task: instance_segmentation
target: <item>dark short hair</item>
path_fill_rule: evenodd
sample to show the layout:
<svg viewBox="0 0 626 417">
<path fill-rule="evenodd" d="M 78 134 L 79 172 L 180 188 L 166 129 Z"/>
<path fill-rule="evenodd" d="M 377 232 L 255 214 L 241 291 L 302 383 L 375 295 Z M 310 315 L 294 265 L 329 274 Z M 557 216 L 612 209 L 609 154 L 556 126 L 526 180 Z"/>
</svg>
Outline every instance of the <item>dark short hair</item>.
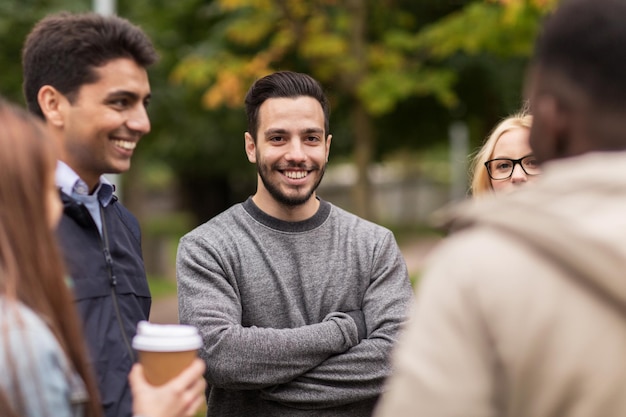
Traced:
<svg viewBox="0 0 626 417">
<path fill-rule="evenodd" d="M 146 68 L 156 62 L 158 57 L 153 45 L 148 37 L 142 30 L 125 19 L 115 16 L 105 16 L 94 13 L 81 13 L 75 14 L 64 12 L 46 17 L 38 22 L 27 37 L 22 52 L 23 78 L 23 89 L 28 109 L 34 114 L 44 117 L 37 99 L 40 88 L 45 85 L 51 85 L 68 98 L 72 102 L 81 86 L 98 81 L 94 69 L 102 66 L 114 59 L 123 58 L 133 59 L 139 66 Z"/>
<path fill-rule="evenodd" d="M 293 98 L 303 96 L 311 97 L 317 100 L 320 104 L 323 110 L 325 121 L 324 126 L 325 130 L 325 134 L 329 134 L 329 124 L 330 108 L 328 100 L 319 82 L 307 74 L 288 71 L 279 71 L 259 79 L 253 83 L 246 95 L 245 100 L 245 104 L 248 123 L 248 131 L 256 142 L 258 126 L 258 115 L 260 106 L 268 99 L 273 98 Z"/>
<path fill-rule="evenodd" d="M 547 18 L 537 39 L 533 61 L 542 68 L 559 72 L 580 88 L 595 103 L 608 107 L 626 109 L 626 0 L 565 0 L 560 4 L 555 12 Z"/>
</svg>

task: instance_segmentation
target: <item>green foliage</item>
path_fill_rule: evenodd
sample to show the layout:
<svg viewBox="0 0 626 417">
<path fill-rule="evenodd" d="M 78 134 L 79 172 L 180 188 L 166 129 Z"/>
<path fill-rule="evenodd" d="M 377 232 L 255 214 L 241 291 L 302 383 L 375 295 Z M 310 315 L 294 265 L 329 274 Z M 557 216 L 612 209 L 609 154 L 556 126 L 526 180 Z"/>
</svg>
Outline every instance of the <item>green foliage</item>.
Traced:
<svg viewBox="0 0 626 417">
<path fill-rule="evenodd" d="M 391 112 L 398 102 L 414 95 L 434 95 L 446 106 L 452 106 L 457 102 L 452 89 L 455 78 L 450 69 L 425 66 L 423 58 L 414 54 L 418 46 L 414 35 L 419 29 L 407 8 L 410 1 L 394 1 L 394 7 L 385 7 L 376 1 L 362 1 L 359 8 L 351 9 L 344 3 L 319 0 L 282 2 L 277 0 L 261 2 L 246 0 L 234 1 L 216 0 L 222 14 L 220 20 L 229 23 L 214 25 L 203 45 L 202 51 L 198 48 L 182 60 L 174 71 L 174 79 L 190 86 L 206 88 L 204 106 L 213 109 L 223 105 L 232 107 L 238 103 L 231 98 L 241 98 L 253 80 L 276 69 L 289 69 L 307 72 L 324 82 L 330 91 L 361 101 L 373 116 Z M 364 25 L 362 32 L 357 34 L 359 25 Z M 362 13 L 365 21 L 357 20 Z"/>
<path fill-rule="evenodd" d="M 253 167 L 247 162 L 243 150 L 243 133 L 247 126 L 242 108 L 244 94 L 255 79 L 277 69 L 288 69 L 310 73 L 324 83 L 333 105 L 333 157 L 350 156 L 356 147 L 362 145 L 360 130 L 352 123 L 351 114 L 357 105 L 364 107 L 370 118 L 374 142 L 373 157 L 378 160 L 401 149 L 420 150 L 447 139 L 447 126 L 452 120 L 465 119 L 472 128 L 472 141 L 477 144 L 496 121 L 516 109 L 521 101 L 521 80 L 540 17 L 555 2 L 538 0 L 458 0 L 451 2 L 424 0 L 356 0 L 349 2 L 332 0 L 135 0 L 117 2 L 118 13 L 144 28 L 151 37 L 161 56 L 161 62 L 149 71 L 154 98 L 149 108 L 153 130 L 141 144 L 141 151 L 136 155 L 145 167 L 153 161 L 168 165 L 180 183 L 190 184 L 193 192 L 213 193 L 209 180 L 237 186 L 239 191 L 223 196 L 226 205 L 241 195 L 254 180 Z M 91 0 L 3 0 L 0 4 L 0 37 L 4 40 L 0 56 L 3 73 L 0 83 L 0 93 L 22 104 L 20 52 L 25 36 L 36 21 L 48 13 L 61 10 L 86 11 L 92 8 Z"/>
<path fill-rule="evenodd" d="M 193 220 L 189 214 L 184 212 L 179 212 L 160 216 L 152 216 L 141 224 L 144 234 L 154 237 L 170 237 L 178 240 L 184 234 L 193 228 Z"/>
<path fill-rule="evenodd" d="M 477 2 L 470 4 L 462 10 L 452 14 L 426 27 L 414 40 L 414 47 L 427 50 L 430 55 L 435 58 L 447 58 L 459 52 L 463 52 L 472 55 L 485 52 L 500 56 L 527 56 L 531 54 L 533 42 L 543 10 L 531 3 L 524 3 L 515 9 L 507 8 L 495 3 Z"/>
<path fill-rule="evenodd" d="M 434 97 L 437 105 L 450 112 L 449 119 L 468 115 L 465 105 L 471 97 L 461 97 L 459 89 L 461 75 L 469 63 L 474 69 L 479 62 L 483 72 L 498 73 L 500 63 L 497 59 L 511 59 L 520 68 L 525 65 L 541 15 L 545 12 L 546 6 L 539 2 L 525 2 L 461 1 L 444 3 L 421 1 L 361 1 L 362 10 L 349 8 L 346 3 L 326 0 L 284 2 L 276 0 L 255 1 L 251 0 L 214 0 L 212 4 L 214 23 L 174 69 L 172 80 L 193 89 L 203 89 L 201 103 L 212 111 L 223 107 L 236 108 L 242 106 L 244 93 L 254 79 L 277 69 L 289 69 L 311 73 L 325 84 L 333 102 L 341 106 L 360 101 L 375 120 L 395 112 L 401 104 L 415 97 Z M 519 90 L 512 90 L 521 83 L 517 82 L 508 86 L 484 84 L 485 92 L 499 109 L 486 117 L 491 121 L 515 110 L 521 101 Z M 359 13 L 366 15 L 362 38 L 354 38 Z M 477 57 L 474 61 L 458 60 L 460 55 Z M 509 72 L 511 77 L 519 76 L 520 70 Z M 496 58 L 488 61 L 485 56 Z"/>
<path fill-rule="evenodd" d="M 16 103 L 24 103 L 21 87 L 22 85 L 21 51 L 23 43 L 28 33 L 36 21 L 48 14 L 65 10 L 72 11 L 88 11 L 90 4 L 88 0 L 1 0 L 0 5 L 0 39 L 2 39 L 2 47 L 0 51 L 0 66 L 2 70 L 2 77 L 0 77 L 0 94 Z"/>
<path fill-rule="evenodd" d="M 150 113 L 153 129 L 137 156 L 148 161 L 154 159 L 164 162 L 172 168 L 177 178 L 193 176 L 203 178 L 228 177 L 244 170 L 248 165 L 243 152 L 243 133 L 245 129 L 245 119 L 240 108 L 235 111 L 224 108 L 208 111 L 202 105 L 205 85 L 214 81 L 212 75 L 227 62 L 231 65 L 238 65 L 229 58 L 230 52 L 223 48 L 217 48 L 211 35 L 212 30 L 218 27 L 225 31 L 228 25 L 224 27 L 214 1 L 184 0 L 173 2 L 162 0 L 136 0 L 120 4 L 119 13 L 140 24 L 152 38 L 160 53 L 161 59 L 157 66 L 151 70 L 151 82 L 154 98 L 151 104 Z M 176 68 L 183 59 L 188 63 L 185 84 L 181 86 Z M 210 61 L 199 58 L 206 55 L 215 56 L 216 60 Z"/>
<path fill-rule="evenodd" d="M 451 87 L 456 79 L 456 75 L 454 71 L 446 69 L 416 68 L 411 72 L 391 68 L 387 70 L 376 72 L 365 78 L 363 82 L 358 89 L 358 95 L 363 101 L 371 114 L 378 115 L 389 113 L 395 109 L 397 103 L 403 101 L 412 96 L 422 96 L 433 95 L 445 106 L 450 108 L 457 104 L 458 100 Z"/>
</svg>

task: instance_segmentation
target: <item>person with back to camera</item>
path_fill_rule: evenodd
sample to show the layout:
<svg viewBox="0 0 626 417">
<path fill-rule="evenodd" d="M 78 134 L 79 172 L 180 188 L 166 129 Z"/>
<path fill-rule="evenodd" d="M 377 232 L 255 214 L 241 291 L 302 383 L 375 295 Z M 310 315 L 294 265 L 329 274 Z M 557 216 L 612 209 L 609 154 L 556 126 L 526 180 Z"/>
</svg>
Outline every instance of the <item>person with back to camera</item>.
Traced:
<svg viewBox="0 0 626 417">
<path fill-rule="evenodd" d="M 132 155 L 139 140 L 151 130 L 146 108 L 151 94 L 146 68 L 156 61 L 157 55 L 148 37 L 137 27 L 117 16 L 103 16 L 91 13 L 79 14 L 60 13 L 46 17 L 36 24 L 25 41 L 22 58 L 25 96 L 29 110 L 45 121 L 59 150 L 56 179 L 64 204 L 64 211 L 57 232 L 66 264 L 73 282 L 73 290 L 96 374 L 102 403 L 107 417 L 128 417 L 131 413 L 131 393 L 126 379 L 134 361 L 134 353 L 130 344 L 138 322 L 149 318 L 151 299 L 143 263 L 138 220 L 115 198 L 113 185 L 102 175 L 106 173 L 122 173 L 129 169 Z"/>
<path fill-rule="evenodd" d="M 623 274 L 626 267 L 626 92 L 626 3 L 622 0 L 564 0 L 544 23 L 536 43 L 525 87 L 533 116 L 530 145 L 544 172 L 534 184 L 511 194 L 460 206 L 448 222 L 454 233 L 433 253 L 425 269 L 413 313 L 394 354 L 395 371 L 375 415 L 379 417 L 427 416 L 432 417 L 551 417 L 626 416 L 626 281 Z"/>
<path fill-rule="evenodd" d="M 511 192 L 527 182 L 536 180 L 541 172 L 540 166 L 532 153 L 529 142 L 529 134 L 532 121 L 532 115 L 522 112 L 506 118 L 497 124 L 481 148 L 473 158 L 471 190 L 474 197 Z"/>
<path fill-rule="evenodd" d="M 85 416 L 98 417 L 102 415 L 97 386 L 92 374 L 80 325 L 53 232 L 62 214 L 62 206 L 54 179 L 56 161 L 53 142 L 47 135 L 43 124 L 25 111 L 0 99 L 0 203 L 0 370 L 0 416 L 5 417 L 80 417 Z M 160 387 L 153 387 L 146 382 L 141 365 L 136 364 L 130 376 L 134 397 L 134 414 L 146 417 L 191 417 L 202 403 L 205 384 L 202 378 L 204 364 L 199 358 L 175 379 Z"/>
<path fill-rule="evenodd" d="M 245 134 L 245 150 L 249 161 L 257 165 L 258 177 L 256 193 L 244 202 L 236 205 L 185 235 L 180 242 L 177 260 L 180 322 L 197 326 L 205 341 L 201 354 L 206 363 L 208 414 L 213 417 L 236 416 L 370 416 L 389 371 L 388 354 L 405 315 L 412 293 L 404 260 L 391 231 L 347 212 L 318 197 L 316 191 L 325 171 L 332 137 L 329 133 L 329 104 L 318 82 L 306 74 L 283 71 L 259 79 L 250 88 L 245 99 L 249 130 Z"/>
</svg>

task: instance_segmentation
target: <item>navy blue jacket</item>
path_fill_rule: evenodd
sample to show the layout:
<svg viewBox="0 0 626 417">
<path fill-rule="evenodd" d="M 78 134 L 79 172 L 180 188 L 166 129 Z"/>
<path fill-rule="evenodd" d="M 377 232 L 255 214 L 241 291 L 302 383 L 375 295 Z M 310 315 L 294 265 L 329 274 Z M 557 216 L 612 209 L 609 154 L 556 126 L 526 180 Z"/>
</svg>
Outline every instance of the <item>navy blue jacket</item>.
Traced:
<svg viewBox="0 0 626 417">
<path fill-rule="evenodd" d="M 64 208 L 64 213 L 58 227 L 57 233 L 68 271 L 72 279 L 76 303 L 84 326 L 84 331 L 96 376 L 104 411 L 106 417 L 130 417 L 132 413 L 132 399 L 127 377 L 134 362 L 134 354 L 131 344 L 139 320 L 148 320 L 151 300 L 142 258 L 139 227 L 137 220 L 116 198 L 103 210 L 103 237 L 99 232 L 86 207 L 61 192 Z"/>
</svg>

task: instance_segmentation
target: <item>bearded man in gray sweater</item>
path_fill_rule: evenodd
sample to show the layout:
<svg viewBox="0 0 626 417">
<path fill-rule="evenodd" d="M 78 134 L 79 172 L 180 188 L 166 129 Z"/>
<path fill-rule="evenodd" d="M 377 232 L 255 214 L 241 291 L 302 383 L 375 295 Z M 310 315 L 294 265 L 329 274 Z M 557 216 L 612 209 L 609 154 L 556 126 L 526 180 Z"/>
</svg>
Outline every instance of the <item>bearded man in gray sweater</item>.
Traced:
<svg viewBox="0 0 626 417">
<path fill-rule="evenodd" d="M 370 416 L 390 371 L 389 354 L 405 316 L 412 294 L 405 262 L 391 231 L 347 212 L 316 196 L 316 190 L 324 175 L 332 137 L 329 132 L 329 104 L 319 83 L 308 75 L 284 71 L 257 80 L 248 91 L 246 103 L 249 130 L 245 134 L 245 151 L 250 162 L 257 164 L 258 182 L 256 193 L 245 201 L 232 207 L 184 236 L 179 245 L 177 268 L 180 322 L 199 327 L 204 343 L 200 354 L 206 362 L 208 415 L 213 417 L 270 416 Z"/>
</svg>

